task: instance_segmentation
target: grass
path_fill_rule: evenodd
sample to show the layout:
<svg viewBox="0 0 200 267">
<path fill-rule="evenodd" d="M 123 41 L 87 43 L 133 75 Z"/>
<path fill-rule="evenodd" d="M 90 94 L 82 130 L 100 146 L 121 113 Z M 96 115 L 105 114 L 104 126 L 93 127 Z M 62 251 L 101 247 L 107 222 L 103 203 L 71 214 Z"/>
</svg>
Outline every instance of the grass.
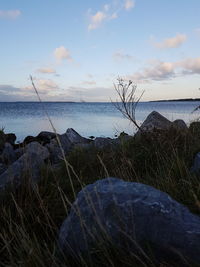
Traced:
<svg viewBox="0 0 200 267">
<path fill-rule="evenodd" d="M 42 169 L 42 178 L 38 186 L 33 189 L 30 185 L 29 180 L 31 178 L 25 175 L 23 184 L 17 189 L 8 190 L 2 194 L 0 202 L 0 212 L 1 216 L 0 225 L 0 266 L 36 266 L 111 266 L 173 266 L 169 263 L 156 263 L 150 251 L 147 258 L 129 253 L 126 251 L 120 251 L 112 245 L 104 244 L 94 250 L 92 261 L 87 259 L 77 262 L 73 259 L 60 256 L 60 252 L 58 251 L 57 240 L 60 227 L 70 210 L 71 203 L 75 200 L 76 194 L 86 185 L 94 182 L 99 179 L 109 176 L 118 177 L 130 181 L 135 181 L 150 185 L 167 193 L 175 199 L 186 206 L 193 212 L 200 215 L 200 177 L 189 172 L 195 154 L 200 150 L 200 128 L 199 123 L 192 123 L 188 131 L 181 132 L 176 129 L 172 128 L 166 131 L 155 131 L 151 134 L 144 134 L 140 137 L 127 140 L 122 136 L 120 145 L 109 148 L 99 149 L 93 147 L 87 149 L 77 148 L 70 153 L 57 169 L 52 169 L 50 164 Z M 66 171 L 66 161 L 68 165 Z"/>
</svg>

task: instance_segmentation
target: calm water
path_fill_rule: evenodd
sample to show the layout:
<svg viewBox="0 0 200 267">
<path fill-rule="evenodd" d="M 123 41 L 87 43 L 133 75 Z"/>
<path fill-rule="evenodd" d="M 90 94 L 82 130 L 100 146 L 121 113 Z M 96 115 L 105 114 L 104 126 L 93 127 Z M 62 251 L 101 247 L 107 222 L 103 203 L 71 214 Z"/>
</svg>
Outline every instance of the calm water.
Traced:
<svg viewBox="0 0 200 267">
<path fill-rule="evenodd" d="M 113 137 L 114 135 L 124 131 L 131 133 L 135 131 L 134 127 L 125 119 L 112 103 L 59 103 L 61 102 L 49 103 L 26 102 L 10 103 L 0 102 L 0 128 L 4 127 L 6 132 L 14 132 L 17 136 L 17 140 L 20 141 L 28 135 L 36 135 L 41 131 L 52 131 L 50 124 L 45 114 L 44 109 L 47 111 L 58 133 L 64 133 L 67 128 L 73 128 L 85 137 L 92 135 L 97 136 L 106 136 Z M 174 120 L 180 118 L 184 119 L 188 123 L 193 120 L 198 118 L 200 111 L 193 114 L 190 114 L 196 106 L 200 104 L 200 102 L 140 102 L 136 113 L 138 122 L 141 123 L 151 111 L 156 110 L 169 119 Z"/>
</svg>

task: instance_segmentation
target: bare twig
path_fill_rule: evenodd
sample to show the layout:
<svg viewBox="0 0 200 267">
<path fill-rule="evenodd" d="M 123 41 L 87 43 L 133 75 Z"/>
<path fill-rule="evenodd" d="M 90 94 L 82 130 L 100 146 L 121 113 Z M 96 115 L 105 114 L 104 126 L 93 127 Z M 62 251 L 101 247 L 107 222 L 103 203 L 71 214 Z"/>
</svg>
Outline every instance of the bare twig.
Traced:
<svg viewBox="0 0 200 267">
<path fill-rule="evenodd" d="M 136 120 L 136 118 L 135 114 L 137 106 L 140 100 L 144 93 L 144 90 L 139 97 L 136 97 L 136 91 L 137 87 L 130 79 L 128 83 L 127 83 L 121 78 L 119 78 L 117 79 L 118 83 L 113 85 L 120 99 L 120 102 L 115 102 L 114 104 L 117 109 L 131 122 L 140 130 L 142 130 L 141 129 Z"/>
</svg>

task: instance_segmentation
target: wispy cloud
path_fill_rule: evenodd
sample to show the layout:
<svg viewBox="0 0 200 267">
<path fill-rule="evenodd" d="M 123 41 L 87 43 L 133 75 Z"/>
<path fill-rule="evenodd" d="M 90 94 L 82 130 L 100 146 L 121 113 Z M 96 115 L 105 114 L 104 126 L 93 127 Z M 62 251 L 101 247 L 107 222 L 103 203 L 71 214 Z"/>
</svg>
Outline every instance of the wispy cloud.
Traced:
<svg viewBox="0 0 200 267">
<path fill-rule="evenodd" d="M 107 19 L 107 17 L 106 13 L 102 12 L 103 11 L 100 11 L 96 12 L 96 14 L 92 15 L 90 19 L 90 23 L 88 27 L 88 30 L 93 30 L 99 27 L 100 27 L 103 22 L 103 21 Z"/>
<path fill-rule="evenodd" d="M 14 19 L 18 18 L 21 14 L 21 11 L 19 10 L 0 10 L 0 19 Z"/>
<path fill-rule="evenodd" d="M 53 80 L 49 79 L 39 79 L 37 82 L 38 88 L 40 91 L 45 92 L 51 91 L 54 90 L 58 90 L 59 88 L 59 87 Z"/>
<path fill-rule="evenodd" d="M 60 89 L 60 88 L 57 83 L 56 84 L 53 80 L 49 79 L 38 79 L 34 78 L 34 82 L 39 93 L 40 94 L 44 94 L 48 95 L 49 93 L 54 92 Z M 32 86 L 33 85 L 28 85 L 23 88 L 23 90 L 29 91 L 33 91 L 34 93 L 34 90 Z"/>
<path fill-rule="evenodd" d="M 94 81 L 83 81 L 82 84 L 89 85 L 96 85 L 96 82 Z"/>
<path fill-rule="evenodd" d="M 130 9 L 134 8 L 135 4 L 135 1 L 131 0 L 125 0 L 124 6 L 127 11 L 132 10 Z"/>
<path fill-rule="evenodd" d="M 198 37 L 200 37 L 200 28 L 197 28 L 194 30 Z"/>
<path fill-rule="evenodd" d="M 158 61 L 155 65 L 147 68 L 144 68 L 143 71 L 134 73 L 133 75 L 128 76 L 128 79 L 130 79 L 138 83 L 142 82 L 143 83 L 148 82 L 152 80 L 157 81 L 166 80 L 164 79 L 169 79 L 175 76 L 174 68 L 173 63 L 168 62 L 164 62 Z"/>
<path fill-rule="evenodd" d="M 54 50 L 54 55 L 56 59 L 57 60 L 61 62 L 63 60 L 73 61 L 72 60 L 72 58 L 69 50 L 63 46 L 61 46 L 57 48 Z"/>
<path fill-rule="evenodd" d="M 186 59 L 175 63 L 175 66 L 183 69 L 183 74 L 200 74 L 200 57 L 196 57 L 198 58 L 188 58 Z"/>
<path fill-rule="evenodd" d="M 130 10 L 135 6 L 135 1 L 131 0 L 125 0 L 121 1 L 113 1 L 113 2 L 109 4 L 105 4 L 101 9 L 94 13 L 93 13 L 91 9 L 88 10 L 89 19 L 89 23 L 88 28 L 89 31 L 94 30 L 102 26 L 105 22 L 116 19 L 119 17 L 119 13 L 123 10 L 129 11 Z"/>
<path fill-rule="evenodd" d="M 169 38 L 167 38 L 160 42 L 156 42 L 155 41 L 154 46 L 160 49 L 176 48 L 180 46 L 187 40 L 187 36 L 184 34 L 177 34 L 176 36 Z"/>
<path fill-rule="evenodd" d="M 135 58 L 133 56 L 122 52 L 117 51 L 119 52 L 115 52 L 113 55 L 113 59 L 118 61 L 125 60 L 132 60 Z"/>
<path fill-rule="evenodd" d="M 144 83 L 154 81 L 158 81 L 169 80 L 173 78 L 185 75 L 200 74 L 200 57 L 196 57 L 198 58 L 189 58 L 179 61 L 173 62 L 169 62 L 155 61 L 152 65 L 148 67 L 143 69 L 142 71 L 133 73 L 132 75 L 128 75 L 126 78 L 132 80 L 137 83 Z"/>
<path fill-rule="evenodd" d="M 45 74 L 55 74 L 56 72 L 56 70 L 52 68 L 41 68 L 37 69 L 37 72 Z"/>
<path fill-rule="evenodd" d="M 20 89 L 20 88 L 12 86 L 13 85 L 9 85 L 5 84 L 6 85 L 2 84 L 4 85 L 0 85 L 0 91 L 1 93 L 5 92 L 11 94 L 9 93 L 17 92 L 22 89 Z"/>
</svg>

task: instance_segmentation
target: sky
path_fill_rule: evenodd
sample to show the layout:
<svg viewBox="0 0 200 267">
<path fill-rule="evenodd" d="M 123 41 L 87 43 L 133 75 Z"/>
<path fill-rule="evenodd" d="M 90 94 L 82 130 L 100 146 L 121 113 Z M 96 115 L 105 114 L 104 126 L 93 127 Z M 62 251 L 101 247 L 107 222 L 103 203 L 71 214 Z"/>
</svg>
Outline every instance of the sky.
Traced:
<svg viewBox="0 0 200 267">
<path fill-rule="evenodd" d="M 0 0 L 0 101 L 37 101 L 37 97 L 31 84 L 30 74 L 33 78 L 34 82 L 43 101 L 106 101 L 115 100 L 117 96 L 114 87 L 117 82 L 118 77 L 123 78 L 125 82 L 130 80 L 137 85 L 137 95 L 144 91 L 142 101 L 165 99 L 188 98 L 200 98 L 200 21 L 199 17 L 200 11 L 200 0 L 97 0 L 36 0 L 32 1 L 22 0 Z"/>
</svg>

